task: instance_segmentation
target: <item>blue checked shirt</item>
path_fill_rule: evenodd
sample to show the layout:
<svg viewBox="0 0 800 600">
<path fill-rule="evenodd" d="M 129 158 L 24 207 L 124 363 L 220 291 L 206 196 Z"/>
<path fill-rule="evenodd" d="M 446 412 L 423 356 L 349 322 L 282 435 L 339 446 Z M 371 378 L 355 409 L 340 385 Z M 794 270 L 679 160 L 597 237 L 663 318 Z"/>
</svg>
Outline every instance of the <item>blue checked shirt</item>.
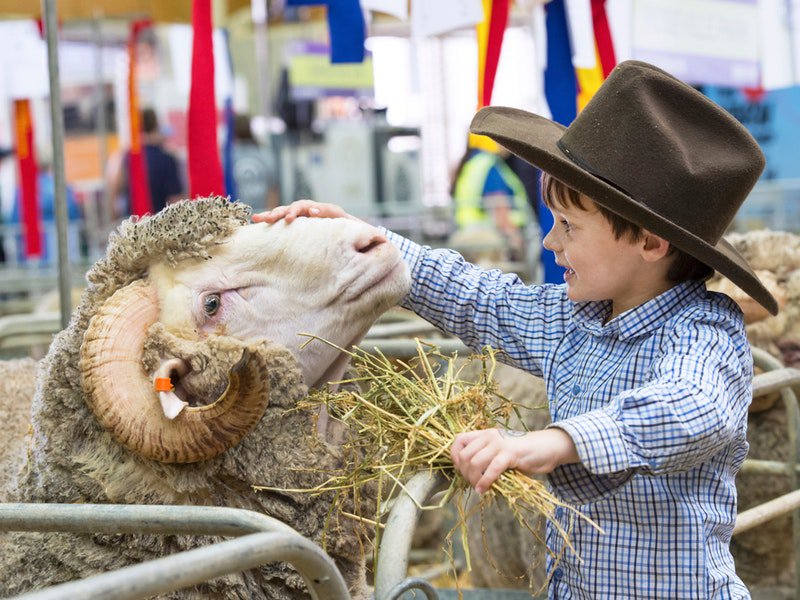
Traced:
<svg viewBox="0 0 800 600">
<path fill-rule="evenodd" d="M 746 588 L 736 575 L 729 545 L 736 514 L 735 476 L 747 454 L 746 427 L 752 380 L 752 360 L 740 309 L 726 296 L 708 292 L 703 283 L 686 282 L 604 324 L 611 307 L 608 302 L 574 303 L 567 298 L 565 285 L 526 286 L 516 275 L 478 269 L 453 251 L 423 247 L 389 231 L 388 238 L 400 248 L 412 272 L 413 286 L 402 304 L 477 351 L 487 344 L 505 351 L 511 364 L 545 379 L 553 425 L 571 434 L 582 463 L 562 466 L 549 475 L 552 489 L 602 528 L 603 534 L 579 519 L 570 523 L 569 511 L 559 510 L 556 516 L 565 530 L 572 526 L 571 540 L 581 559 L 568 550 L 553 526 L 548 525 L 546 541 L 552 555 L 563 557 L 555 568 L 549 556 L 550 598 L 613 599 L 663 599 L 750 598 Z"/>
</svg>

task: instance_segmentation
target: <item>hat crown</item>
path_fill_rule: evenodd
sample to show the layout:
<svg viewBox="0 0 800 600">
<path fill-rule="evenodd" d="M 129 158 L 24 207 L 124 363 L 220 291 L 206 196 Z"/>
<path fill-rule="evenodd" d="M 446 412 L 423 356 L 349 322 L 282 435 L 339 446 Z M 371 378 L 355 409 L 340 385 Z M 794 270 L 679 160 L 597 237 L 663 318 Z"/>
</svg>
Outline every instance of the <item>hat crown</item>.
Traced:
<svg viewBox="0 0 800 600">
<path fill-rule="evenodd" d="M 584 109 L 565 131 L 558 143 L 559 148 L 575 163 L 620 190 L 651 211 L 713 245 L 718 242 L 760 175 L 765 163 L 763 155 L 755 140 L 739 122 L 698 91 L 652 65 L 635 61 L 626 61 L 617 66 Z"/>
</svg>

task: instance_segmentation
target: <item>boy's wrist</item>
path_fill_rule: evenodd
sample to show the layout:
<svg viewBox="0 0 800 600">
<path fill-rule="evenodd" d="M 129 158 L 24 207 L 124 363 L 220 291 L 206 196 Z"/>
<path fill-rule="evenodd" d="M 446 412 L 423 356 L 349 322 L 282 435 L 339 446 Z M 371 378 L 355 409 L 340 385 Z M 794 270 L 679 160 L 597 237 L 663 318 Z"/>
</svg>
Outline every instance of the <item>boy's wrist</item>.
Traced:
<svg viewBox="0 0 800 600">
<path fill-rule="evenodd" d="M 557 466 L 568 464 L 572 464 L 580 462 L 580 458 L 575 444 L 569 433 L 564 430 L 557 427 L 552 427 L 544 430 L 552 435 L 556 446 Z"/>
<path fill-rule="evenodd" d="M 513 452 L 516 456 L 514 462 L 517 468 L 528 474 L 543 473 L 549 473 L 561 465 L 581 462 L 575 445 L 571 437 L 566 431 L 556 428 L 548 428 L 543 430 L 528 432 L 521 432 L 501 430 L 501 436 L 506 437 L 518 437 L 522 438 L 519 443 L 514 444 Z"/>
</svg>

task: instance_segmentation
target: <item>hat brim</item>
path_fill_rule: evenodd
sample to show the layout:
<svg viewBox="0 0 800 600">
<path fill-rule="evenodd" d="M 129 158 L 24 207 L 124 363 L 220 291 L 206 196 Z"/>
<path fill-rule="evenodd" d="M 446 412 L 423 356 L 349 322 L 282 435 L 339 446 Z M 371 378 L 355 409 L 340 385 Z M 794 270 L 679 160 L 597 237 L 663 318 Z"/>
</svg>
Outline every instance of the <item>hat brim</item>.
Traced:
<svg viewBox="0 0 800 600">
<path fill-rule="evenodd" d="M 665 239 L 680 249 L 711 267 L 729 279 L 775 316 L 778 312 L 778 303 L 757 277 L 743 256 L 724 239 L 712 245 L 654 212 L 622 191 L 581 167 L 560 149 L 557 142 L 562 137 L 565 127 L 539 115 L 508 107 L 485 107 L 474 116 L 470 128 L 472 133 L 488 136 L 510 151 L 616 214 Z"/>
</svg>

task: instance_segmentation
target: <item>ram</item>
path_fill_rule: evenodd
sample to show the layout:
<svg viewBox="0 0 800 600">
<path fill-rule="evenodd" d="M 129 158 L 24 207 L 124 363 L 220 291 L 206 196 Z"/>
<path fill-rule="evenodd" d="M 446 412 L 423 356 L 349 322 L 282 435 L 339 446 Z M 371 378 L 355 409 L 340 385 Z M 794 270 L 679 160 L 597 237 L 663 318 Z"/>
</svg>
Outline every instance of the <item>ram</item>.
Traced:
<svg viewBox="0 0 800 600">
<path fill-rule="evenodd" d="M 20 425 L 19 412 L 29 410 L 30 432 L 16 425 L 0 451 L 0 461 L 17 475 L 1 479 L 0 501 L 29 502 L 210 505 L 252 509 L 282 520 L 313 541 L 324 542 L 355 598 L 366 596 L 363 540 L 350 519 L 329 519 L 331 496 L 279 491 L 253 491 L 253 484 L 280 490 L 311 488 L 344 463 L 338 433 L 320 412 L 296 408 L 309 389 L 342 377 L 348 357 L 332 346 L 300 335 L 305 331 L 345 348 L 359 341 L 379 314 L 394 305 L 409 288 L 409 274 L 396 249 L 373 227 L 348 219 L 299 219 L 290 224 L 249 224 L 249 208 L 218 197 L 176 203 L 156 215 L 125 221 L 110 238 L 106 254 L 87 274 L 88 286 L 67 328 L 57 335 L 39 368 L 31 407 L 22 401 L 4 408 L 9 424 Z M 0 535 L 0 595 L 17 594 L 191 548 L 209 542 L 191 536 L 27 534 Z M 218 578 L 174 597 L 294 598 L 307 596 L 301 577 L 288 564 L 278 563 L 244 573 Z"/>
</svg>

